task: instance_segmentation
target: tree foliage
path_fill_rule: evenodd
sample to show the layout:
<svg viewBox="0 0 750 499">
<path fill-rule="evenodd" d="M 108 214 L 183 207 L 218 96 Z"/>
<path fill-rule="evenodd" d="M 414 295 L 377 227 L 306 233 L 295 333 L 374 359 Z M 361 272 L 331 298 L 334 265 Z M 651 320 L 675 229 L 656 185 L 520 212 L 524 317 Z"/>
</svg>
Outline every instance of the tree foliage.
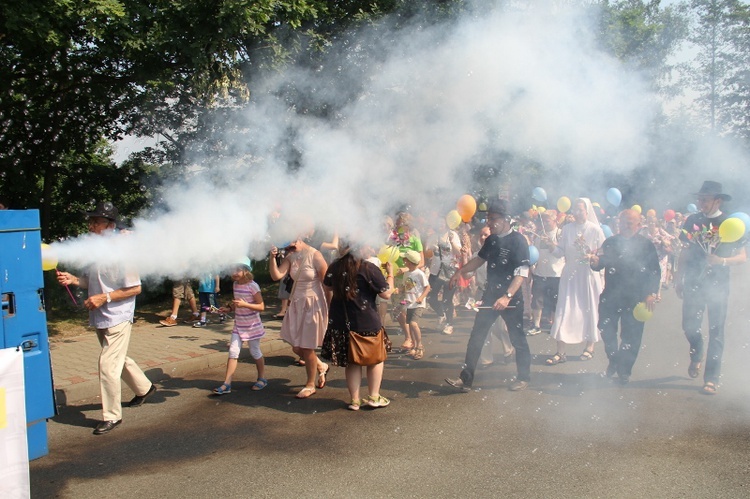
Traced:
<svg viewBox="0 0 750 499">
<path fill-rule="evenodd" d="M 723 134 L 729 133 L 750 140 L 750 122 L 748 116 L 750 109 L 750 13 L 748 5 L 738 0 L 690 0 L 681 7 L 692 23 L 689 39 L 697 50 L 695 58 L 683 66 L 683 73 L 690 88 L 699 94 L 695 104 L 705 117 L 709 127 L 714 133 Z"/>
</svg>

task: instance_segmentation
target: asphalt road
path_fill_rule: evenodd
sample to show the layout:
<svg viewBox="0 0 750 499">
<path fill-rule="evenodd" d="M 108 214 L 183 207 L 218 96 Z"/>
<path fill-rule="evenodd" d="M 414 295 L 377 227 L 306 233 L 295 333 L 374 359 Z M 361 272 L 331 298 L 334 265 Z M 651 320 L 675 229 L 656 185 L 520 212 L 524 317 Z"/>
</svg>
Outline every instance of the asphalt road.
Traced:
<svg viewBox="0 0 750 499">
<path fill-rule="evenodd" d="M 750 346 L 746 291 L 735 285 L 728 324 L 723 378 L 719 396 L 700 394 L 701 381 L 687 377 L 688 347 L 679 327 L 679 301 L 670 290 L 647 325 L 643 346 L 630 384 L 624 388 L 598 376 L 607 364 L 601 343 L 593 360 L 586 362 L 575 359 L 551 368 L 542 364 L 556 348 L 547 334 L 532 337 L 532 383 L 526 392 L 507 391 L 516 366 L 499 364 L 479 372 L 472 393 L 457 393 L 442 380 L 459 373 L 473 314 L 463 310 L 453 336 L 436 334 L 430 313 L 425 321 L 426 357 L 418 362 L 396 355 L 389 358 L 382 392 L 393 401 L 387 409 L 347 411 L 348 394 L 341 369 L 332 367 L 328 386 L 306 401 L 293 398 L 305 379 L 302 368 L 291 366 L 291 350 L 267 357 L 269 386 L 259 393 L 248 390 L 256 371 L 252 364 L 240 363 L 231 394 L 218 398 L 207 395 L 223 376 L 223 370 L 212 370 L 164 382 L 157 394 L 139 409 L 125 409 L 123 425 L 104 437 L 90 434 L 101 412 L 97 401 L 66 408 L 50 425 L 50 454 L 30 464 L 33 497 L 107 497 L 459 497 L 750 497 Z M 570 346 L 569 354 L 579 353 L 580 346 Z"/>
</svg>

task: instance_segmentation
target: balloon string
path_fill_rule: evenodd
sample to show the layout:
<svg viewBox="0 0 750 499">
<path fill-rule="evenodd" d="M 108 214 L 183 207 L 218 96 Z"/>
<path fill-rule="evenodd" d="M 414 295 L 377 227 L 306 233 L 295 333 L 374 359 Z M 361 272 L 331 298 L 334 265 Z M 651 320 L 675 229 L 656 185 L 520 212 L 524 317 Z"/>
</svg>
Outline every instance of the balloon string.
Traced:
<svg viewBox="0 0 750 499">
<path fill-rule="evenodd" d="M 71 291 L 68 284 L 65 284 L 65 287 L 75 306 L 78 306 L 76 299 L 75 300 L 74 296 Z M 55 269 L 58 276 L 61 275 L 61 272 L 57 269 Z"/>
</svg>

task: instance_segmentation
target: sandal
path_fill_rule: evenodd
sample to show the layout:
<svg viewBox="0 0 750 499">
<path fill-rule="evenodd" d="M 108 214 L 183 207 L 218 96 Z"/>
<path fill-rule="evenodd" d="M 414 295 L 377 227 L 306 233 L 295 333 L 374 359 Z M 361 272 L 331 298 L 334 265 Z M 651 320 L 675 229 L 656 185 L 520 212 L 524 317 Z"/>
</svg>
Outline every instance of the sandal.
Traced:
<svg viewBox="0 0 750 499">
<path fill-rule="evenodd" d="M 296 398 L 301 399 L 307 398 L 316 393 L 316 389 L 308 387 L 305 387 L 299 391 L 296 396 Z"/>
<path fill-rule="evenodd" d="M 219 387 L 218 387 L 212 390 L 213 394 L 220 395 L 231 393 L 231 384 L 224 383 Z"/>
<path fill-rule="evenodd" d="M 702 389 L 702 393 L 704 394 L 711 395 L 716 395 L 717 393 L 717 386 L 712 382 L 706 382 L 703 387 Z"/>
<path fill-rule="evenodd" d="M 590 360 L 594 358 L 594 351 L 584 350 L 580 356 L 579 359 L 582 361 L 586 361 Z"/>
<path fill-rule="evenodd" d="M 350 410 L 354 411 L 358 411 L 360 408 L 363 402 L 361 399 L 352 399 L 351 403 L 346 407 Z"/>
<path fill-rule="evenodd" d="M 414 349 L 412 355 L 411 353 L 411 357 L 415 360 L 419 360 L 423 358 L 424 354 L 424 349 L 423 347 L 419 347 Z"/>
<path fill-rule="evenodd" d="M 259 391 L 266 387 L 268 383 L 268 380 L 264 378 L 258 378 L 258 380 L 252 385 L 251 389 L 255 391 Z"/>
<path fill-rule="evenodd" d="M 305 362 L 303 359 L 299 358 L 293 364 L 296 366 L 305 366 L 306 363 Z"/>
<path fill-rule="evenodd" d="M 567 359 L 565 354 L 556 353 L 551 357 L 546 360 L 546 364 L 550 366 L 558 364 L 565 363 Z"/>
<path fill-rule="evenodd" d="M 692 378 L 696 378 L 699 376 L 701 369 L 701 363 L 699 362 L 692 362 L 691 360 L 691 362 L 688 369 L 688 375 Z"/>
<path fill-rule="evenodd" d="M 414 349 L 414 348 L 413 344 L 404 342 L 399 349 L 403 352 L 401 353 L 406 353 L 411 354 L 411 353 Z"/>
<path fill-rule="evenodd" d="M 326 384 L 326 376 L 330 369 L 330 365 L 326 365 L 325 371 L 319 371 L 318 374 L 316 387 L 319 389 L 325 388 Z"/>
<path fill-rule="evenodd" d="M 390 400 L 382 396 L 378 395 L 377 397 L 369 396 L 366 402 L 369 407 L 376 408 L 380 408 L 388 406 L 390 404 Z"/>
</svg>

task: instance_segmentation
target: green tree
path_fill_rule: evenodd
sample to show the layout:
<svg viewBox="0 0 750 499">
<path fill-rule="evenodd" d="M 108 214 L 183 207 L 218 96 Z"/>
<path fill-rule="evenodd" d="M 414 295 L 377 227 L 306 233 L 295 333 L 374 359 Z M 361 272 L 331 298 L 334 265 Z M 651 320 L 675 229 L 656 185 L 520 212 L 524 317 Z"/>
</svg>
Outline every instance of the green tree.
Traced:
<svg viewBox="0 0 750 499">
<path fill-rule="evenodd" d="M 707 123 L 711 131 L 717 134 L 732 133 L 746 137 L 750 134 L 747 113 L 750 103 L 748 76 L 750 57 L 748 42 L 748 7 L 738 0 L 691 0 L 681 7 L 691 21 L 691 27 L 689 39 L 697 50 L 695 58 L 683 66 L 683 73 L 690 87 L 699 94 L 696 103 L 699 110 L 705 114 Z"/>
<path fill-rule="evenodd" d="M 668 77 L 673 68 L 668 59 L 676 50 L 686 35 L 686 23 L 684 17 L 673 7 L 662 8 L 660 0 L 623 0 L 612 2 L 606 0 L 599 3 L 600 15 L 600 26 L 599 37 L 603 47 L 634 70 L 639 71 L 648 78 L 653 89 L 672 94 L 676 90 L 668 85 Z"/>
<path fill-rule="evenodd" d="M 148 134 L 176 129 L 193 116 L 187 109 L 210 106 L 217 97 L 241 99 L 249 92 L 237 61 L 243 58 L 261 64 L 282 59 L 290 37 L 325 9 L 325 1 L 225 0 L 217 3 L 192 0 L 119 1 L 115 0 L 34 0 L 15 2 L 0 1 L 0 191 L 17 207 L 41 207 L 43 231 L 51 225 L 50 214 L 70 202 L 55 196 L 67 190 L 60 187 L 71 175 L 69 158 L 76 158 L 74 164 L 89 162 L 94 169 L 101 166 L 97 146 L 102 138 L 113 140 L 127 133 Z M 95 192 L 97 185 L 80 185 L 81 192 Z M 110 164 L 113 174 L 126 174 Z"/>
</svg>

